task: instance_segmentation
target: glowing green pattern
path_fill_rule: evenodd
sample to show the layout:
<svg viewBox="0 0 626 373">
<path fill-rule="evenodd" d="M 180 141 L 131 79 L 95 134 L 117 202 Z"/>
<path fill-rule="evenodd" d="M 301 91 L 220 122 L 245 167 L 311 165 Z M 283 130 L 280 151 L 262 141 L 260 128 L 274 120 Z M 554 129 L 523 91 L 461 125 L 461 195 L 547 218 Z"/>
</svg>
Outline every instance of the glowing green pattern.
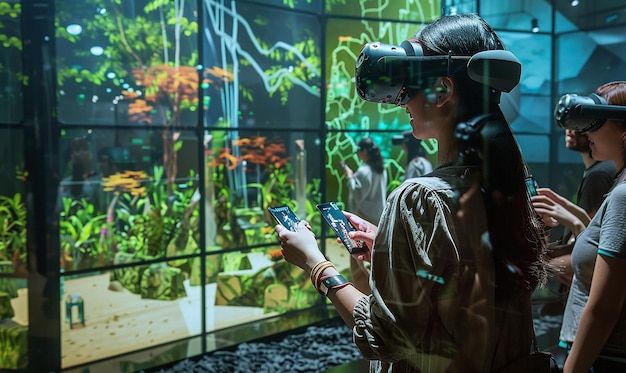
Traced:
<svg viewBox="0 0 626 373">
<path fill-rule="evenodd" d="M 379 146 L 384 157 L 390 181 L 388 191 L 392 190 L 401 183 L 406 161 L 404 155 L 399 146 L 393 146 L 391 142 L 392 136 L 410 128 L 407 115 L 404 109 L 391 105 L 375 104 L 361 100 L 356 93 L 354 81 L 354 65 L 360 50 L 364 44 L 374 41 L 397 45 L 417 32 L 422 24 L 440 16 L 440 2 L 414 1 L 397 2 L 381 1 L 360 1 L 360 8 L 351 5 L 334 4 L 328 13 L 359 17 L 362 20 L 351 20 L 330 18 L 326 26 L 326 77 L 327 84 L 325 114 L 325 123 L 328 133 L 325 141 L 327 181 L 327 198 L 341 203 L 347 199 L 347 192 L 344 187 L 345 183 L 345 175 L 339 164 L 343 160 L 354 170 L 360 164 L 355 153 L 357 141 L 363 137 L 371 137 Z M 437 152 L 436 140 L 423 141 L 426 152 L 432 156 Z M 397 19 L 397 22 L 387 21 L 367 20 L 368 18 L 379 19 Z M 360 13 L 355 13 L 355 9 L 360 9 Z"/>
</svg>

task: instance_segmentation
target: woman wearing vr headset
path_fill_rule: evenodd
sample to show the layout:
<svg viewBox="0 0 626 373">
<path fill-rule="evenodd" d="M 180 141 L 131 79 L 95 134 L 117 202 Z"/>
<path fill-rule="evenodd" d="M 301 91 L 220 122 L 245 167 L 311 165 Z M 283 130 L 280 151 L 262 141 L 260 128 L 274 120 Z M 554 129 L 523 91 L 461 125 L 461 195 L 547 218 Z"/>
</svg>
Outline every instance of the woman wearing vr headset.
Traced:
<svg viewBox="0 0 626 373">
<path fill-rule="evenodd" d="M 504 46 L 490 26 L 477 15 L 464 14 L 443 17 L 426 26 L 412 39 L 402 44 L 406 54 L 380 78 L 378 68 L 386 60 L 363 54 L 387 50 L 396 54 L 399 47 L 388 48 L 372 42 L 362 49 L 356 70 L 357 91 L 367 101 L 381 102 L 376 95 L 380 90 L 360 86 L 375 82 L 403 81 L 398 94 L 385 96 L 382 100 L 405 108 L 410 118 L 413 135 L 419 139 L 433 138 L 438 141 L 438 167 L 429 175 L 408 180 L 390 194 L 378 226 L 348 212 L 344 213 L 358 230 L 349 234 L 352 238 L 364 240 L 372 250 L 367 254 L 357 258 L 371 261 L 371 295 L 364 295 L 344 279 L 318 248 L 316 240 L 304 221 L 295 232 L 276 226 L 285 259 L 309 273 L 314 286 L 330 299 L 343 319 L 353 330 L 354 341 L 370 364 L 371 372 L 485 372 L 522 370 L 537 372 L 521 361 L 528 359 L 533 343 L 531 293 L 545 278 L 543 258 L 545 243 L 542 225 L 533 212 L 525 182 L 526 167 L 514 137 L 499 108 L 500 91 L 490 87 L 494 76 L 471 77 L 469 57 L 484 51 L 504 52 Z M 494 73 L 515 70 L 496 66 L 500 62 L 486 58 Z M 512 89 L 518 83 L 518 75 L 507 89 Z"/>
<path fill-rule="evenodd" d="M 576 238 L 571 257 L 574 274 L 564 314 L 560 336 L 561 342 L 568 351 L 563 372 L 626 372 L 626 287 L 626 200 L 626 120 L 589 119 L 590 125 L 582 129 L 573 121 L 574 129 L 584 132 L 589 139 L 592 157 L 596 160 L 613 160 L 618 171 L 613 187 L 597 212 L 588 224 Z M 596 94 L 604 99 L 608 105 L 626 106 L 626 81 L 618 81 L 602 85 L 596 90 Z M 564 223 L 574 226 L 587 225 L 571 216 L 550 216 Z M 561 125 L 568 129 L 567 120 Z"/>
</svg>

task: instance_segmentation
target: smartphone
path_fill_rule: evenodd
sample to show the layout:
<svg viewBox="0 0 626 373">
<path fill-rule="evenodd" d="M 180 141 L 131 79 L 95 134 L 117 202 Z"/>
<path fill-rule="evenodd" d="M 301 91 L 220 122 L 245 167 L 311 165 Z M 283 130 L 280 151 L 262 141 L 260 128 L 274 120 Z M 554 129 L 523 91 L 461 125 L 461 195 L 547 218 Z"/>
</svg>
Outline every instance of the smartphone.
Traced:
<svg viewBox="0 0 626 373">
<path fill-rule="evenodd" d="M 528 190 L 529 195 L 532 197 L 537 195 L 537 192 L 538 184 L 535 179 L 531 176 L 530 176 L 525 179 L 526 186 Z"/>
<path fill-rule="evenodd" d="M 300 221 L 290 207 L 286 205 L 281 205 L 283 206 L 268 207 L 268 210 L 272 215 L 277 222 L 285 227 L 290 230 L 295 232 L 297 227 L 298 222 Z"/>
<path fill-rule="evenodd" d="M 350 254 L 365 252 L 369 250 L 366 244 L 360 240 L 355 241 L 348 236 L 348 232 L 356 230 L 352 224 L 351 224 L 335 202 L 329 202 L 316 205 L 322 216 L 340 239 Z"/>
</svg>

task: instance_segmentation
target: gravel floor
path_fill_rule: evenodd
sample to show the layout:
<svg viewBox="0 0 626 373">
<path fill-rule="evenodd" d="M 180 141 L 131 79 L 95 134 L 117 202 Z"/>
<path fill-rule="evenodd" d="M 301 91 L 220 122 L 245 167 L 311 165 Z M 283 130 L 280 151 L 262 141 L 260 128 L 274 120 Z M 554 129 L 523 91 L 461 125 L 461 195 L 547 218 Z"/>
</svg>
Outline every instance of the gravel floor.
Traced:
<svg viewBox="0 0 626 373">
<path fill-rule="evenodd" d="M 183 360 L 168 368 L 151 371 L 157 373 L 207 372 L 214 373 L 281 373 L 286 372 L 321 373 L 335 366 L 360 359 L 361 354 L 352 342 L 352 335 L 350 329 L 339 321 L 333 321 L 327 325 L 319 326 L 310 326 L 302 333 L 288 335 L 281 340 L 265 342 L 252 342 L 239 344 L 233 351 L 216 351 L 193 360 L 189 359 Z"/>
<path fill-rule="evenodd" d="M 336 366 L 362 359 L 361 354 L 352 342 L 352 335 L 350 330 L 341 320 L 335 319 L 316 326 L 310 326 L 303 332 L 277 337 L 272 340 L 263 339 L 257 342 L 242 343 L 229 350 L 216 351 L 196 358 L 183 360 L 167 368 L 161 368 L 149 371 L 149 373 L 205 373 L 298 373 L 322 373 Z M 535 327 L 537 335 L 558 331 L 563 315 L 542 315 L 538 312 L 541 305 L 535 305 Z M 557 341 L 550 341 L 549 345 L 556 344 Z"/>
</svg>

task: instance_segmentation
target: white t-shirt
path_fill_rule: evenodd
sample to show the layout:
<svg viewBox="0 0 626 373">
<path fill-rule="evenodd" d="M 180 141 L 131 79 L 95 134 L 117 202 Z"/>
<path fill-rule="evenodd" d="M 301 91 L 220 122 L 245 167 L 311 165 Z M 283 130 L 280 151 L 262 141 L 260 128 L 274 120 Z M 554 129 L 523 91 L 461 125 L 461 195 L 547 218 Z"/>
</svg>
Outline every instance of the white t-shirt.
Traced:
<svg viewBox="0 0 626 373">
<path fill-rule="evenodd" d="M 349 192 L 348 210 L 369 221 L 374 224 L 378 223 L 384 207 L 386 198 L 387 178 L 386 169 L 381 173 L 374 172 L 367 163 L 358 167 L 351 178 L 346 179 Z"/>
</svg>

